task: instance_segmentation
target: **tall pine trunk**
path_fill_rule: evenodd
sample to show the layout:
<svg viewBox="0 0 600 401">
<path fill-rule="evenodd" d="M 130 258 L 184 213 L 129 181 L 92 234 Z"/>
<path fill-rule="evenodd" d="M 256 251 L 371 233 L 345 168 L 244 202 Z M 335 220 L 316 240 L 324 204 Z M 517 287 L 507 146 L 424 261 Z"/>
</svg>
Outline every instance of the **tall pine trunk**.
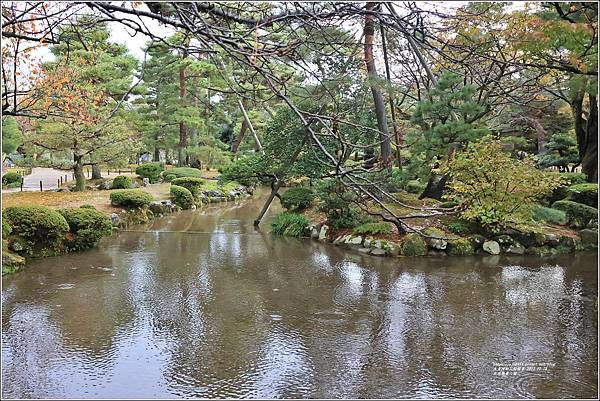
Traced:
<svg viewBox="0 0 600 401">
<path fill-rule="evenodd" d="M 178 166 L 184 166 L 186 163 L 187 134 L 187 125 L 183 122 L 179 122 L 179 134 L 178 157 Z M 179 91 L 180 103 L 183 108 L 184 104 L 186 94 L 185 71 L 185 66 L 182 61 L 179 67 Z M 183 59 L 185 59 L 186 55 L 184 52 Z"/>
<path fill-rule="evenodd" d="M 101 173 L 100 164 L 93 164 L 92 167 L 92 179 L 102 179 Z"/>
<path fill-rule="evenodd" d="M 597 166 L 598 150 L 598 110 L 597 97 L 592 94 L 588 94 L 589 106 L 590 109 L 586 119 L 584 115 L 584 103 L 585 93 L 579 90 L 571 100 L 571 109 L 574 120 L 575 129 L 579 153 L 581 160 L 582 172 L 585 173 L 589 182 L 597 182 L 598 178 Z"/>
<path fill-rule="evenodd" d="M 86 178 L 85 177 L 82 159 L 82 156 L 75 155 L 74 158 L 74 167 L 73 167 L 75 179 L 75 186 L 74 191 L 81 192 L 85 191 Z"/>
</svg>

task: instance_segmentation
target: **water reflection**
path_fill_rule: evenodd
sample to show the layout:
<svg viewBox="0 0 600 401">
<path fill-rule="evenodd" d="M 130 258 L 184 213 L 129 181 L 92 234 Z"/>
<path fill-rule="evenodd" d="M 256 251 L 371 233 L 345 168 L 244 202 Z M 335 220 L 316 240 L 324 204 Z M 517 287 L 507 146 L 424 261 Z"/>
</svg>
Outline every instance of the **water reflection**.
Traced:
<svg viewBox="0 0 600 401">
<path fill-rule="evenodd" d="M 597 393 L 597 322 L 593 312 L 597 287 L 595 253 L 544 260 L 522 257 L 385 259 L 347 253 L 335 247 L 288 238 L 278 238 L 254 229 L 251 223 L 260 198 L 246 204 L 170 216 L 140 228 L 151 232 L 126 232 L 93 251 L 33 261 L 29 270 L 3 279 L 3 395 L 10 397 L 245 397 L 261 398 L 298 397 L 506 397 L 595 397 Z M 494 362 L 549 362 L 554 364 L 547 374 L 526 372 L 510 377 L 494 376 Z"/>
</svg>

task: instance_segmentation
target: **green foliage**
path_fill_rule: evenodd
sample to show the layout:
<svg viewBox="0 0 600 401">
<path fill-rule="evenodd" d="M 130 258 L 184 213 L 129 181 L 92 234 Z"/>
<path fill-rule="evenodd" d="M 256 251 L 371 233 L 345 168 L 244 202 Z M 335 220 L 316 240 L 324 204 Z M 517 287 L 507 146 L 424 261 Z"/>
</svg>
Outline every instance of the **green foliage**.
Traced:
<svg viewBox="0 0 600 401">
<path fill-rule="evenodd" d="M 421 182 L 418 180 L 411 180 L 406 183 L 406 191 L 410 193 L 412 193 L 419 194 L 423 192 L 426 187 L 426 184 Z"/>
<path fill-rule="evenodd" d="M 461 200 L 463 206 L 461 217 L 467 220 L 476 222 L 493 231 L 497 231 L 512 224 L 524 223 L 530 219 L 532 208 L 536 205 L 536 201 L 560 185 L 560 179 L 554 174 L 545 173 L 537 169 L 532 160 L 516 160 L 503 150 L 500 143 L 496 141 L 488 141 L 471 144 L 465 151 L 458 154 L 445 170 L 453 177 L 449 183 L 449 187 L 452 193 L 450 197 Z"/>
<path fill-rule="evenodd" d="M 22 180 L 22 176 L 19 174 L 15 172 L 6 172 L 2 177 L 2 185 L 8 186 L 6 185 L 16 184 L 20 185 L 20 184 Z"/>
<path fill-rule="evenodd" d="M 570 163 L 579 163 L 580 159 L 576 137 L 574 131 L 567 133 L 554 133 L 546 145 L 547 152 L 542 155 L 539 160 L 540 167 L 548 167 L 555 166 L 565 169 Z"/>
<path fill-rule="evenodd" d="M 318 182 L 315 186 L 316 192 L 320 201 L 318 210 L 327 214 L 328 221 L 335 229 L 350 228 L 355 227 L 365 222 L 365 218 L 361 214 L 355 207 L 351 206 L 353 201 L 356 200 L 356 194 L 348 190 L 335 179 L 328 179 Z"/>
<path fill-rule="evenodd" d="M 598 206 L 598 184 L 594 183 L 584 183 L 570 186 L 567 190 L 568 196 L 573 201 L 597 208 Z"/>
<path fill-rule="evenodd" d="M 271 228 L 273 233 L 278 235 L 282 235 L 295 237 L 299 237 L 303 235 L 305 228 L 311 223 L 305 216 L 298 214 L 284 212 L 275 216 L 275 217 L 271 223 Z"/>
<path fill-rule="evenodd" d="M 587 176 L 583 173 L 570 172 L 566 172 L 564 173 L 560 173 L 559 175 L 562 180 L 564 185 L 571 186 L 576 184 L 580 184 L 588 182 L 587 181 Z"/>
<path fill-rule="evenodd" d="M 171 198 L 175 204 L 183 209 L 190 209 L 194 204 L 194 197 L 190 191 L 186 188 L 182 186 L 175 185 L 171 184 L 170 191 Z"/>
<path fill-rule="evenodd" d="M 457 234 L 465 234 L 470 233 L 471 229 L 467 223 L 459 221 L 455 221 L 453 222 L 448 224 L 447 226 L 450 232 Z"/>
<path fill-rule="evenodd" d="M 201 178 L 202 174 L 201 170 L 195 168 L 185 167 L 176 167 L 171 169 L 170 169 L 163 172 L 163 179 L 166 174 L 173 177 L 169 180 L 171 181 L 176 178 L 188 177 L 192 177 Z"/>
<path fill-rule="evenodd" d="M 270 170 L 267 162 L 258 155 L 252 155 L 250 156 L 242 157 L 220 170 L 221 174 L 221 179 L 228 180 L 235 180 L 244 186 L 251 187 L 255 186 L 261 182 L 266 182 L 262 180 L 269 176 L 269 172 Z"/>
<path fill-rule="evenodd" d="M 115 177 L 112 183 L 112 189 L 130 189 L 133 187 L 133 183 L 131 178 L 128 176 L 124 176 L 123 175 Z"/>
<path fill-rule="evenodd" d="M 545 222 L 553 224 L 563 225 L 567 224 L 567 217 L 565 212 L 561 210 L 554 209 L 546 207 L 539 206 L 532 209 L 532 216 L 535 221 L 541 222 Z"/>
<path fill-rule="evenodd" d="M 458 238 L 449 240 L 447 246 L 447 250 L 448 254 L 457 256 L 472 255 L 474 251 L 472 244 L 470 240 L 466 238 Z"/>
<path fill-rule="evenodd" d="M 22 206 L 9 207 L 4 212 L 4 217 L 12 228 L 11 239 L 19 241 L 22 245 L 24 254 L 34 256 L 41 256 L 58 254 L 63 250 L 62 245 L 69 228 L 67 221 L 59 212 L 43 206 L 26 205 Z"/>
<path fill-rule="evenodd" d="M 129 208 L 139 208 L 148 206 L 154 199 L 152 195 L 140 189 L 121 189 L 119 190 L 115 190 L 111 192 L 110 197 L 111 203 L 113 206 L 117 206 Z"/>
<path fill-rule="evenodd" d="M 13 153 L 22 142 L 23 140 L 22 134 L 20 130 L 14 117 L 10 116 L 2 120 L 2 154 L 9 154 Z"/>
<path fill-rule="evenodd" d="M 427 253 L 427 245 L 424 239 L 418 234 L 414 233 L 410 233 L 403 237 L 400 243 L 400 253 L 404 256 L 425 256 Z"/>
<path fill-rule="evenodd" d="M 354 234 L 363 235 L 376 235 L 380 234 L 387 235 L 392 233 L 392 226 L 388 223 L 381 222 L 377 223 L 365 223 L 358 226 L 353 229 Z"/>
<path fill-rule="evenodd" d="M 146 163 L 139 166 L 135 169 L 136 174 L 142 178 L 148 178 L 151 183 L 157 183 L 160 175 L 164 170 L 164 164 L 159 162 L 149 162 L 151 163 Z"/>
<path fill-rule="evenodd" d="M 89 209 L 91 209 L 96 210 L 95 206 L 94 206 L 90 204 L 83 204 L 85 205 L 81 205 L 80 208 Z"/>
<path fill-rule="evenodd" d="M 592 220 L 596 220 L 598 217 L 598 210 L 599 209 L 569 200 L 563 200 L 557 201 L 552 205 L 552 209 L 557 209 L 565 212 L 568 219 L 568 225 L 576 227 L 584 227 Z"/>
<path fill-rule="evenodd" d="M 5 217 L 4 212 L 2 212 L 2 235 L 3 239 L 7 239 L 5 238 L 12 232 L 12 228 Z"/>
<path fill-rule="evenodd" d="M 281 197 L 281 203 L 283 207 L 289 210 L 298 210 L 298 211 L 306 209 L 311 206 L 316 196 L 314 192 L 311 188 L 301 187 L 294 187 L 287 190 Z"/>
<path fill-rule="evenodd" d="M 198 199 L 200 190 L 206 181 L 204 179 L 196 177 L 182 177 L 180 178 L 176 178 L 171 181 L 171 185 L 183 187 L 189 190 L 192 195 L 194 199 Z"/>
<path fill-rule="evenodd" d="M 69 208 L 59 209 L 59 213 L 65 218 L 69 226 L 69 233 L 66 238 L 65 244 L 67 251 L 75 251 L 94 247 L 102 237 L 112 234 L 112 224 L 110 218 L 102 213 L 92 208 L 79 208 Z"/>
<path fill-rule="evenodd" d="M 162 175 L 163 181 L 168 182 L 172 181 L 174 179 L 178 177 L 174 174 L 172 174 L 165 172 L 164 172 L 160 175 Z"/>
</svg>

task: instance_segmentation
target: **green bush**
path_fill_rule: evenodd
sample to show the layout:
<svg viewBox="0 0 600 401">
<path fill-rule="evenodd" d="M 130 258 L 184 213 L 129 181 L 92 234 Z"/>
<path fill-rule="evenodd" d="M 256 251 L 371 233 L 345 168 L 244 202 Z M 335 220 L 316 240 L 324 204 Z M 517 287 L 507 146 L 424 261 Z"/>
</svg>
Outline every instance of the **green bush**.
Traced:
<svg viewBox="0 0 600 401">
<path fill-rule="evenodd" d="M 447 226 L 450 232 L 457 234 L 466 234 L 470 232 L 471 230 L 469 224 L 464 222 L 458 221 L 456 221 L 451 223 Z"/>
<path fill-rule="evenodd" d="M 147 206 L 151 203 L 154 199 L 152 195 L 142 190 L 138 189 L 121 189 L 112 191 L 110 195 L 111 205 L 115 206 L 119 206 L 129 208 L 139 208 Z"/>
<path fill-rule="evenodd" d="M 279 235 L 283 235 L 287 236 L 298 237 L 302 236 L 306 227 L 311 223 L 306 217 L 302 215 L 284 212 L 275 216 L 275 217 L 271 224 L 272 233 Z"/>
<path fill-rule="evenodd" d="M 6 172 L 2 177 L 2 185 L 3 185 L 7 186 L 12 184 L 16 184 L 20 185 L 20 184 L 22 180 L 22 176 L 19 174 L 15 172 Z"/>
<path fill-rule="evenodd" d="M 6 238 L 12 231 L 12 229 L 10 225 L 5 217 L 4 212 L 2 214 L 2 235 L 3 239 L 7 239 Z"/>
<path fill-rule="evenodd" d="M 174 174 L 167 173 L 166 171 L 162 173 L 162 175 L 163 181 L 168 182 L 172 181 L 174 179 L 178 177 Z"/>
<path fill-rule="evenodd" d="M 352 202 L 356 200 L 356 193 L 349 190 L 338 181 L 334 179 L 327 179 L 317 183 L 315 187 L 320 201 L 318 210 L 327 214 L 329 224 L 336 229 L 355 227 L 363 223 L 367 222 L 365 217 L 354 207 L 351 206 Z"/>
<path fill-rule="evenodd" d="M 201 170 L 195 168 L 187 167 L 176 167 L 163 172 L 163 179 L 165 175 L 173 176 L 171 180 L 175 178 L 188 177 L 192 177 L 201 178 L 202 174 Z"/>
<path fill-rule="evenodd" d="M 176 178 L 171 181 L 171 184 L 174 185 L 186 188 L 190 191 L 194 199 L 198 199 L 200 190 L 205 183 L 204 179 L 196 177 L 182 177 L 180 178 Z"/>
<path fill-rule="evenodd" d="M 533 219 L 538 222 L 545 222 L 553 224 L 563 225 L 567 224 L 568 221 L 566 213 L 564 211 L 540 206 L 533 209 L 532 214 Z"/>
<path fill-rule="evenodd" d="M 60 213 L 47 207 L 30 205 L 20 206 L 10 207 L 5 210 L 5 218 L 12 229 L 11 237 L 18 237 L 19 241 L 23 247 L 23 253 L 27 255 L 38 256 L 52 255 L 60 253 L 63 249 L 63 242 L 69 229 L 68 223 Z"/>
<path fill-rule="evenodd" d="M 577 227 L 584 227 L 592 220 L 596 220 L 598 216 L 598 209 L 579 203 L 567 200 L 556 201 L 552 206 L 553 209 L 557 209 L 565 212 L 570 226 Z"/>
<path fill-rule="evenodd" d="M 406 191 L 412 193 L 418 194 L 422 193 L 425 189 L 426 188 L 426 184 L 419 182 L 421 181 L 415 180 L 411 180 L 407 182 L 406 187 Z"/>
<path fill-rule="evenodd" d="M 115 177 L 112 183 L 112 189 L 131 189 L 133 186 L 133 182 L 131 178 L 127 176 L 120 175 L 120 176 Z"/>
<path fill-rule="evenodd" d="M 316 195 L 312 189 L 304 187 L 295 187 L 287 190 L 281 197 L 281 203 L 283 207 L 289 210 L 302 210 L 306 209 L 311 206 L 316 196 Z"/>
<path fill-rule="evenodd" d="M 405 256 L 425 256 L 427 253 L 427 244 L 423 238 L 418 234 L 414 233 L 410 233 L 403 237 L 400 243 L 400 253 Z"/>
<path fill-rule="evenodd" d="M 110 218 L 102 213 L 94 209 L 81 207 L 79 208 L 69 208 L 59 209 L 59 213 L 65 218 L 69 226 L 69 232 L 65 244 L 67 251 L 74 251 L 94 247 L 102 237 L 110 235 L 112 231 L 112 224 Z"/>
<path fill-rule="evenodd" d="M 468 255 L 472 255 L 474 252 L 473 246 L 470 240 L 466 238 L 458 238 L 449 240 L 447 246 L 447 250 L 448 254 L 458 256 Z"/>
<path fill-rule="evenodd" d="M 559 175 L 563 182 L 565 186 L 572 186 L 572 185 L 585 183 L 587 182 L 587 178 L 586 174 L 582 173 L 569 172 L 567 173 L 559 173 Z"/>
<path fill-rule="evenodd" d="M 80 208 L 91 209 L 96 210 L 95 206 L 94 206 L 90 204 L 83 204 L 85 205 L 81 205 Z"/>
<path fill-rule="evenodd" d="M 137 175 L 143 178 L 148 178 L 151 183 L 157 183 L 160 175 L 164 170 L 164 164 L 160 162 L 150 162 L 141 165 L 137 167 L 135 171 Z"/>
<path fill-rule="evenodd" d="M 194 197 L 190 191 L 186 188 L 181 186 L 175 185 L 171 185 L 170 190 L 171 199 L 172 199 L 174 203 L 183 209 L 190 209 L 194 204 Z"/>
<path fill-rule="evenodd" d="M 594 183 L 585 183 L 581 184 L 577 184 L 570 186 L 567 190 L 568 198 L 573 201 L 597 208 L 598 206 L 598 184 Z"/>
<path fill-rule="evenodd" d="M 387 235 L 392 233 L 392 226 L 388 223 L 382 222 L 377 223 L 368 223 L 362 224 L 358 226 L 353 229 L 354 234 L 363 235 L 368 235 L 368 234 L 372 235 L 383 234 Z"/>
</svg>

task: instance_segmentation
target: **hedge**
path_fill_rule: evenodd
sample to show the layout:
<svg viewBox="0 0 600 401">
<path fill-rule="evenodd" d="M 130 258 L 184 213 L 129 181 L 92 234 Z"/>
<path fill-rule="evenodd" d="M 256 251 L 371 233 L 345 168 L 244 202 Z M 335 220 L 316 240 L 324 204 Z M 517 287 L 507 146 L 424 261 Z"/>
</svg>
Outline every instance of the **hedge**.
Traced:
<svg viewBox="0 0 600 401">
<path fill-rule="evenodd" d="M 115 177 L 112 183 L 112 189 L 129 189 L 133 188 L 133 182 L 131 178 L 127 176 L 120 175 L 120 176 Z"/>
<path fill-rule="evenodd" d="M 120 190 L 114 190 L 110 195 L 111 205 L 115 206 L 119 206 L 129 208 L 138 208 L 148 206 L 154 199 L 152 195 L 142 190 L 138 189 L 122 189 Z"/>
<path fill-rule="evenodd" d="M 35 256 L 39 256 L 54 255 L 60 253 L 63 249 L 63 243 L 65 236 L 69 230 L 69 225 L 63 216 L 57 211 L 46 207 L 33 205 L 20 206 L 10 207 L 5 210 L 4 216 L 8 223 L 12 229 L 9 242 L 19 242 L 23 249 L 19 251 L 26 255 Z"/>
<path fill-rule="evenodd" d="M 171 185 L 170 192 L 171 198 L 175 204 L 183 209 L 190 209 L 194 204 L 194 197 L 190 191 L 186 188 L 181 186 L 175 185 Z"/>
<path fill-rule="evenodd" d="M 94 247 L 102 237 L 112 234 L 112 224 L 110 218 L 97 210 L 86 207 L 79 208 L 67 208 L 59 209 L 59 213 L 65 218 L 69 226 L 69 235 L 67 235 L 65 244 L 67 251 L 74 251 Z"/>
<path fill-rule="evenodd" d="M 303 187 L 295 187 L 289 189 L 281 195 L 281 203 L 283 207 L 289 210 L 303 210 L 311 206 L 316 196 L 316 195 L 312 189 Z"/>
<path fill-rule="evenodd" d="M 177 167 L 168 170 L 162 173 L 163 178 L 170 176 L 170 180 L 175 178 L 188 177 L 192 177 L 201 178 L 202 174 L 201 170 L 195 168 L 187 167 Z"/>
<path fill-rule="evenodd" d="M 198 199 L 201 187 L 205 184 L 205 180 L 201 178 L 195 177 L 183 177 L 179 178 L 176 178 L 171 181 L 172 185 L 183 187 L 189 190 L 194 198 L 194 199 Z"/>
<path fill-rule="evenodd" d="M 150 183 L 157 183 L 160 175 L 164 170 L 164 164 L 160 162 L 151 162 L 143 164 L 136 168 L 136 174 L 143 178 L 149 178 Z"/>
<path fill-rule="evenodd" d="M 2 177 L 2 185 L 8 185 L 17 183 L 20 184 L 22 180 L 22 176 L 20 174 L 13 172 L 6 172 Z"/>
</svg>

